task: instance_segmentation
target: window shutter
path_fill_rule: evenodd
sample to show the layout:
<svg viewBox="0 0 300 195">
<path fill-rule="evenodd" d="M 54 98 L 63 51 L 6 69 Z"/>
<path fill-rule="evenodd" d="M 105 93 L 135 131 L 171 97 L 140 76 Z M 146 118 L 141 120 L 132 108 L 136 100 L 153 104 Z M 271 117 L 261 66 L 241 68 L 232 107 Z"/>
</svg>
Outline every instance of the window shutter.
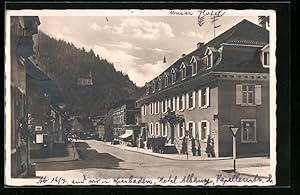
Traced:
<svg viewBox="0 0 300 195">
<path fill-rule="evenodd" d="M 193 95 L 192 93 L 193 97 L 193 106 L 191 107 L 195 108 L 195 101 L 196 95 L 196 91 L 193 91 Z"/>
<path fill-rule="evenodd" d="M 198 92 L 198 106 L 201 107 L 201 89 L 199 89 Z"/>
<path fill-rule="evenodd" d="M 177 104 L 175 109 L 176 111 L 176 107 L 178 111 L 179 109 L 179 96 L 177 96 Z"/>
<path fill-rule="evenodd" d="M 236 85 L 236 104 L 242 104 L 242 85 Z"/>
<path fill-rule="evenodd" d="M 186 107 L 188 110 L 189 106 L 189 94 L 187 92 L 186 97 Z"/>
<path fill-rule="evenodd" d="M 207 128 L 207 138 L 208 136 L 208 135 L 212 134 L 210 132 L 210 124 L 207 120 L 206 124 Z"/>
<path fill-rule="evenodd" d="M 201 127 L 201 122 L 199 122 L 198 125 L 198 131 L 199 135 L 197 136 L 199 136 L 199 140 L 203 139 L 202 138 L 202 134 L 201 136 L 202 130 L 201 132 L 202 125 Z"/>
<path fill-rule="evenodd" d="M 176 111 L 176 97 L 173 97 L 173 111 Z"/>
<path fill-rule="evenodd" d="M 182 110 L 186 109 L 185 108 L 185 95 L 182 95 Z"/>
<path fill-rule="evenodd" d="M 193 122 L 193 133 L 192 131 L 193 135 L 194 140 L 195 139 L 196 131 L 195 126 L 196 128 L 195 122 Z"/>
<path fill-rule="evenodd" d="M 261 85 L 255 85 L 255 104 L 257 105 L 261 105 Z"/>
<path fill-rule="evenodd" d="M 209 106 L 210 104 L 210 89 L 208 86 L 206 89 L 206 106 Z"/>
</svg>

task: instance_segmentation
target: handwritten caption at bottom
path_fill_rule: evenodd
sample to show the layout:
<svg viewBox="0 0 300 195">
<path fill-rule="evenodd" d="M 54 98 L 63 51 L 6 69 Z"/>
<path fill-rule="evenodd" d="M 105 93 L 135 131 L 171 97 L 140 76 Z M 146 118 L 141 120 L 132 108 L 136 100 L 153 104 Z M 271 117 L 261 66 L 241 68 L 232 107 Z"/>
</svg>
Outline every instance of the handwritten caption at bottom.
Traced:
<svg viewBox="0 0 300 195">
<path fill-rule="evenodd" d="M 128 177 L 102 178 L 89 178 L 85 175 L 81 178 L 72 179 L 68 179 L 60 176 L 51 177 L 43 176 L 35 183 L 41 185 L 186 185 L 209 186 L 215 186 L 238 185 L 274 185 L 275 182 L 270 173 L 267 177 L 262 177 L 257 175 L 253 176 L 244 176 L 237 173 L 231 176 L 227 176 L 219 174 L 212 178 L 199 177 L 192 173 L 181 178 L 171 175 L 166 177 L 164 176 L 151 179 L 143 177 L 132 176 Z"/>
</svg>

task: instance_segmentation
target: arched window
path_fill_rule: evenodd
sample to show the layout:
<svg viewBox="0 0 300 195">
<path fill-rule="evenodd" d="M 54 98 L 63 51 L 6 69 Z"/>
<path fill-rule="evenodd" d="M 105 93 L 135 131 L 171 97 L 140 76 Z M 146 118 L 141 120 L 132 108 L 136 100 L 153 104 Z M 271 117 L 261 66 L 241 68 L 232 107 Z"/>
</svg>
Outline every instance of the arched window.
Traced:
<svg viewBox="0 0 300 195">
<path fill-rule="evenodd" d="M 197 73 L 197 61 L 195 57 L 193 56 L 190 62 L 192 67 L 192 76 L 196 75 Z"/>
<path fill-rule="evenodd" d="M 161 83 L 162 85 L 161 79 L 162 81 L 161 76 L 159 76 L 158 81 L 158 90 L 161 90 L 161 86 L 162 88 Z"/>
<path fill-rule="evenodd" d="M 168 85 L 168 74 L 166 72 L 164 75 L 164 82 L 166 88 Z"/>
<path fill-rule="evenodd" d="M 186 67 L 185 63 L 182 62 L 181 66 L 180 67 L 180 71 L 182 80 L 184 80 L 186 77 Z"/>
<path fill-rule="evenodd" d="M 212 68 L 213 64 L 213 50 L 216 50 L 213 48 L 208 47 L 205 52 L 204 60 L 206 64 L 206 68 L 208 69 Z"/>
<path fill-rule="evenodd" d="M 171 73 L 172 84 L 175 84 L 176 80 L 176 72 L 174 68 L 172 68 Z"/>
<path fill-rule="evenodd" d="M 152 82 L 152 92 L 153 94 L 156 90 L 156 81 L 154 79 Z"/>
</svg>

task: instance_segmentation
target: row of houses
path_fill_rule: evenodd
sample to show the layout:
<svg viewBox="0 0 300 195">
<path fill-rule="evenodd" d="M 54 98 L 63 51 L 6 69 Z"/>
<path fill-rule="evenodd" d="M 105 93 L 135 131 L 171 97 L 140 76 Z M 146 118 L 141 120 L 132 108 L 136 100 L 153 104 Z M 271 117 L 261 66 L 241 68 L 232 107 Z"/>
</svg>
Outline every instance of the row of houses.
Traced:
<svg viewBox="0 0 300 195">
<path fill-rule="evenodd" d="M 68 116 L 64 109 L 63 101 L 58 89 L 54 82 L 44 73 L 39 69 L 34 57 L 35 55 L 33 37 L 37 34 L 40 21 L 38 17 L 34 16 L 14 16 L 10 18 L 10 28 L 11 80 L 10 108 L 11 112 L 11 127 L 10 131 L 11 145 L 11 176 L 14 178 L 27 176 L 32 172 L 31 167 L 31 157 L 36 151 L 41 152 L 44 145 L 50 153 L 54 150 L 56 144 L 64 143 L 65 139 L 65 132 L 68 128 Z"/>
<path fill-rule="evenodd" d="M 269 75 L 270 57 L 269 52 L 269 32 L 265 27 L 266 25 L 259 26 L 246 20 L 243 20 L 228 30 L 206 43 L 198 43 L 196 49 L 188 54 L 184 54 L 157 77 L 144 85 L 145 93 L 132 102 L 134 110 L 135 121 L 127 121 L 128 108 L 126 104 L 118 108 L 110 110 L 105 117 L 104 128 L 106 139 L 110 140 L 114 138 L 123 139 L 130 136 L 134 145 L 138 136 L 142 137 L 144 142 L 153 137 L 166 137 L 169 146 L 173 146 L 178 152 L 182 150 L 182 144 L 185 138 L 197 140 L 201 149 L 199 155 L 206 155 L 206 147 L 209 139 L 213 140 L 213 149 L 216 156 L 232 156 L 232 133 L 229 127 L 235 127 L 239 129 L 237 133 L 237 155 L 268 155 L 270 150 L 270 128 Z M 172 113 L 181 120 L 175 124 L 163 120 Z"/>
</svg>

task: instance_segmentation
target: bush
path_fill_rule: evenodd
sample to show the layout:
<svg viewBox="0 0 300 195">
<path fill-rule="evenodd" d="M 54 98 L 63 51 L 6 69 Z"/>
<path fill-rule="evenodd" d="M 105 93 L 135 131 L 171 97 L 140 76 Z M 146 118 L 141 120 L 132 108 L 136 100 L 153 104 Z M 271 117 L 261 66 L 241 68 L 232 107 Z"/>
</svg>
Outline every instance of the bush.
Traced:
<svg viewBox="0 0 300 195">
<path fill-rule="evenodd" d="M 165 151 L 165 145 L 167 141 L 168 140 L 164 137 L 159 137 L 155 138 L 151 138 L 151 145 L 150 143 L 153 152 L 158 153 L 164 153 Z"/>
</svg>

